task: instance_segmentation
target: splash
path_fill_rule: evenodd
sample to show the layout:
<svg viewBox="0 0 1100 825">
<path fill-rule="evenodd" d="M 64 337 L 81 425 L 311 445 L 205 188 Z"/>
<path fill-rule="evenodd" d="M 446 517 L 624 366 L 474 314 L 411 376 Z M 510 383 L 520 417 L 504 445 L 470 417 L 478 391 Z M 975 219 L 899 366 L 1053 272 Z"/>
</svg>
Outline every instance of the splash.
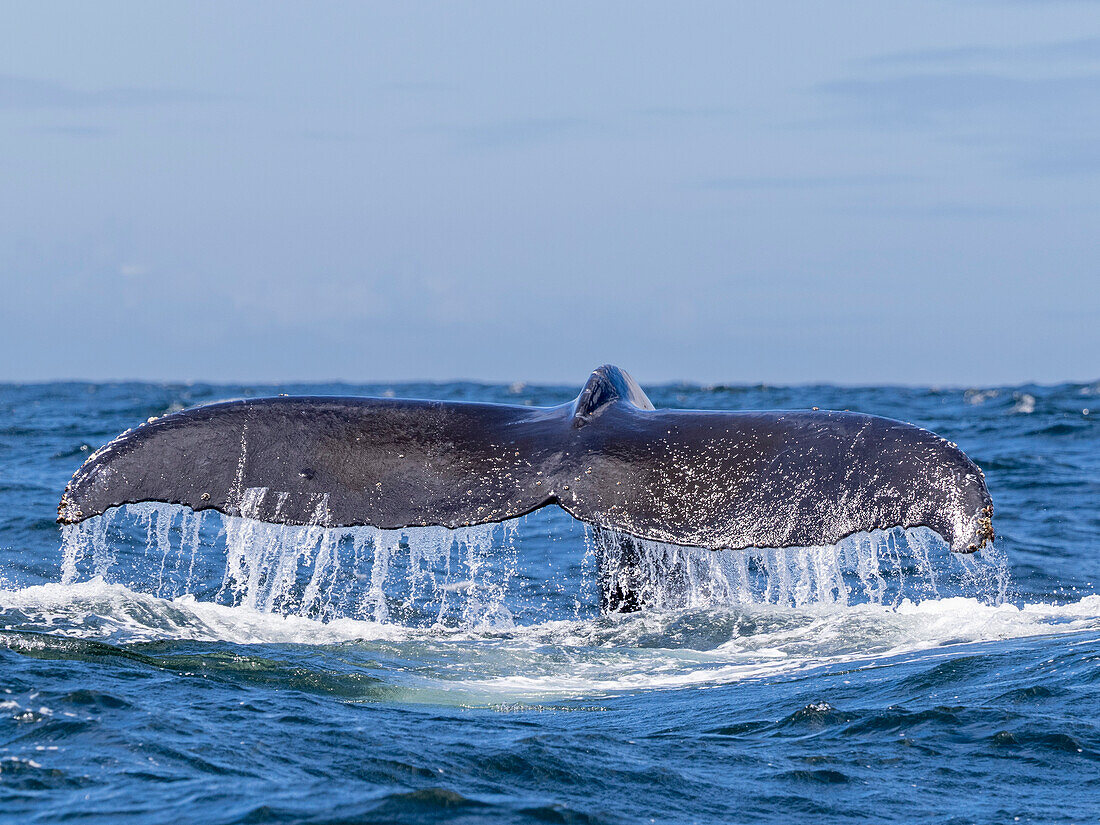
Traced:
<svg viewBox="0 0 1100 825">
<path fill-rule="evenodd" d="M 1010 579 L 1003 555 L 993 547 L 967 557 L 954 554 L 929 529 L 880 531 L 855 535 L 831 546 L 716 552 L 646 541 L 603 530 L 585 530 L 584 539 L 561 548 L 556 556 L 523 551 L 522 520 L 462 528 L 424 527 L 395 530 L 283 525 L 160 504 L 126 505 L 63 530 L 62 585 L 97 578 L 164 599 L 193 598 L 257 612 L 329 622 L 346 619 L 420 628 L 434 627 L 508 629 L 516 624 L 591 617 L 603 611 L 646 607 L 668 610 L 746 605 L 886 605 L 963 595 L 991 604 L 1004 603 Z"/>
<path fill-rule="evenodd" d="M 970 595 L 990 604 L 1001 604 L 1009 597 L 1010 577 L 1005 555 L 993 546 L 968 556 L 952 553 L 939 536 L 927 528 L 899 529 L 852 535 L 833 545 L 718 552 L 639 539 L 607 530 L 593 531 L 590 551 L 598 561 L 604 606 L 613 609 L 631 609 L 642 606 L 676 609 L 735 604 L 767 604 L 798 607 L 811 604 L 846 605 L 864 603 L 897 606 L 905 599 L 917 601 L 960 595 Z"/>
<path fill-rule="evenodd" d="M 63 528 L 62 585 L 70 585 L 84 579 L 99 578 L 165 599 L 190 596 L 260 612 L 328 621 L 346 618 L 414 626 L 449 625 L 507 627 L 513 620 L 506 603 L 516 566 L 515 524 L 489 524 L 452 530 L 440 527 L 383 530 L 371 527 L 331 528 L 272 524 L 208 511 L 199 513 L 172 505 L 146 503 L 113 509 L 102 516 Z"/>
</svg>

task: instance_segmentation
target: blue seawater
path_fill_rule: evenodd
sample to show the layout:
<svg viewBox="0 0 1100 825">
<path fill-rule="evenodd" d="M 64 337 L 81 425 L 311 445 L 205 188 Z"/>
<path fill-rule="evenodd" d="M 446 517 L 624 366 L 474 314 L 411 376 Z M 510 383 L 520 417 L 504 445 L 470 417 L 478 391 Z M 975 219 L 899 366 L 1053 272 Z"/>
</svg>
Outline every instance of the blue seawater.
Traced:
<svg viewBox="0 0 1100 825">
<path fill-rule="evenodd" d="M 0 821 L 137 823 L 570 822 L 1084 822 L 1100 818 L 1100 384 L 950 389 L 667 385 L 647 388 L 657 406 L 726 409 L 832 408 L 858 410 L 912 421 L 954 440 L 984 468 L 996 505 L 997 546 L 974 557 L 951 556 L 927 531 L 879 533 L 827 547 L 735 555 L 647 548 L 653 608 L 628 615 L 600 615 L 593 536 L 561 511 L 543 511 L 495 529 L 408 532 L 295 530 L 167 507 L 127 507 L 62 534 L 53 520 L 61 490 L 89 452 L 137 422 L 203 402 L 280 393 L 388 395 L 549 405 L 569 400 L 576 387 L 467 384 L 243 386 L 59 383 L 0 386 Z"/>
</svg>

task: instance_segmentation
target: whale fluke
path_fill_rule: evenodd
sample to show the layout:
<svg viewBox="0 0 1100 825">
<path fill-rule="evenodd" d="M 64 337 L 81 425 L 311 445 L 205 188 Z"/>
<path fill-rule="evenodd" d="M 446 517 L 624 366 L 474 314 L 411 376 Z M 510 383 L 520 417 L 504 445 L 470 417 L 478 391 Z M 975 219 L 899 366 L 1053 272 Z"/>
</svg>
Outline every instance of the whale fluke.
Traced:
<svg viewBox="0 0 1100 825">
<path fill-rule="evenodd" d="M 127 503 L 164 502 L 278 523 L 391 528 L 436 525 L 453 528 L 513 518 L 553 503 L 596 527 L 663 542 L 716 549 L 773 548 L 834 543 L 853 533 L 897 527 L 929 526 L 957 552 L 974 551 L 992 539 L 992 502 L 981 471 L 957 446 L 924 429 L 890 419 L 848 412 L 808 411 L 737 412 L 656 410 L 630 375 L 611 365 L 595 370 L 575 402 L 547 408 L 480 403 L 332 397 L 276 397 L 218 403 L 170 414 L 127 431 L 91 456 L 72 478 L 59 505 L 58 522 L 72 524 Z"/>
</svg>

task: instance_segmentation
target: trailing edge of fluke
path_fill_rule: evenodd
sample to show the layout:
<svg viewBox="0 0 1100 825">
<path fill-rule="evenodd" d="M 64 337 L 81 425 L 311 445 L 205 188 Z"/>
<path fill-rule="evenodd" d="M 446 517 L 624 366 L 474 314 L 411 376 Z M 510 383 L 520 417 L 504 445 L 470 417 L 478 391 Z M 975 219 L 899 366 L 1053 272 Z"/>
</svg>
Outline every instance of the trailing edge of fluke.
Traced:
<svg viewBox="0 0 1100 825">
<path fill-rule="evenodd" d="M 741 412 L 656 410 L 636 382 L 616 366 L 596 369 L 574 402 L 547 408 L 479 403 L 339 397 L 274 397 L 213 404 L 170 414 L 129 430 L 91 456 L 72 478 L 58 507 L 58 522 L 69 525 L 127 503 L 164 502 L 278 523 L 389 528 L 436 525 L 452 528 L 511 519 L 552 503 L 592 525 L 662 542 L 719 549 L 828 545 L 858 531 L 923 526 L 933 529 L 958 553 L 976 550 L 992 539 L 992 502 L 980 469 L 954 444 L 926 430 L 894 420 L 848 412 L 808 411 Z"/>
</svg>

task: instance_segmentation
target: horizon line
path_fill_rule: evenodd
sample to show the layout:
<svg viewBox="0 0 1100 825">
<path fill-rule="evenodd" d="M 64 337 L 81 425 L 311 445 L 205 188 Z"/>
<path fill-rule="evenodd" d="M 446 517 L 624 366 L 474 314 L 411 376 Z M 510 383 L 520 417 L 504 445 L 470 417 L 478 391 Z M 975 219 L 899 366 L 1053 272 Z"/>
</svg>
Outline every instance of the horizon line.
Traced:
<svg viewBox="0 0 1100 825">
<path fill-rule="evenodd" d="M 234 379 L 132 378 L 75 378 L 13 379 L 0 377 L 0 386 L 38 386 L 56 384 L 114 385 L 121 384 L 237 386 L 273 387 L 291 385 L 395 386 L 469 384 L 487 387 L 509 387 L 513 386 L 559 388 L 583 385 L 583 380 L 576 382 L 515 379 L 511 380 L 495 380 L 468 378 L 430 379 L 403 378 L 398 380 L 331 378 L 297 378 L 246 380 Z M 1089 379 L 1069 379 L 1050 381 L 1030 379 L 1024 381 L 983 383 L 949 381 L 938 383 L 895 381 L 886 382 L 821 380 L 785 381 L 736 380 L 732 381 L 704 381 L 689 379 L 673 379 L 658 381 L 638 381 L 641 386 L 657 388 L 686 387 L 709 390 L 728 387 L 751 388 L 835 387 L 844 389 L 881 388 L 948 390 L 965 390 L 975 388 L 1055 387 L 1065 385 L 1100 385 L 1100 376 Z"/>
</svg>

